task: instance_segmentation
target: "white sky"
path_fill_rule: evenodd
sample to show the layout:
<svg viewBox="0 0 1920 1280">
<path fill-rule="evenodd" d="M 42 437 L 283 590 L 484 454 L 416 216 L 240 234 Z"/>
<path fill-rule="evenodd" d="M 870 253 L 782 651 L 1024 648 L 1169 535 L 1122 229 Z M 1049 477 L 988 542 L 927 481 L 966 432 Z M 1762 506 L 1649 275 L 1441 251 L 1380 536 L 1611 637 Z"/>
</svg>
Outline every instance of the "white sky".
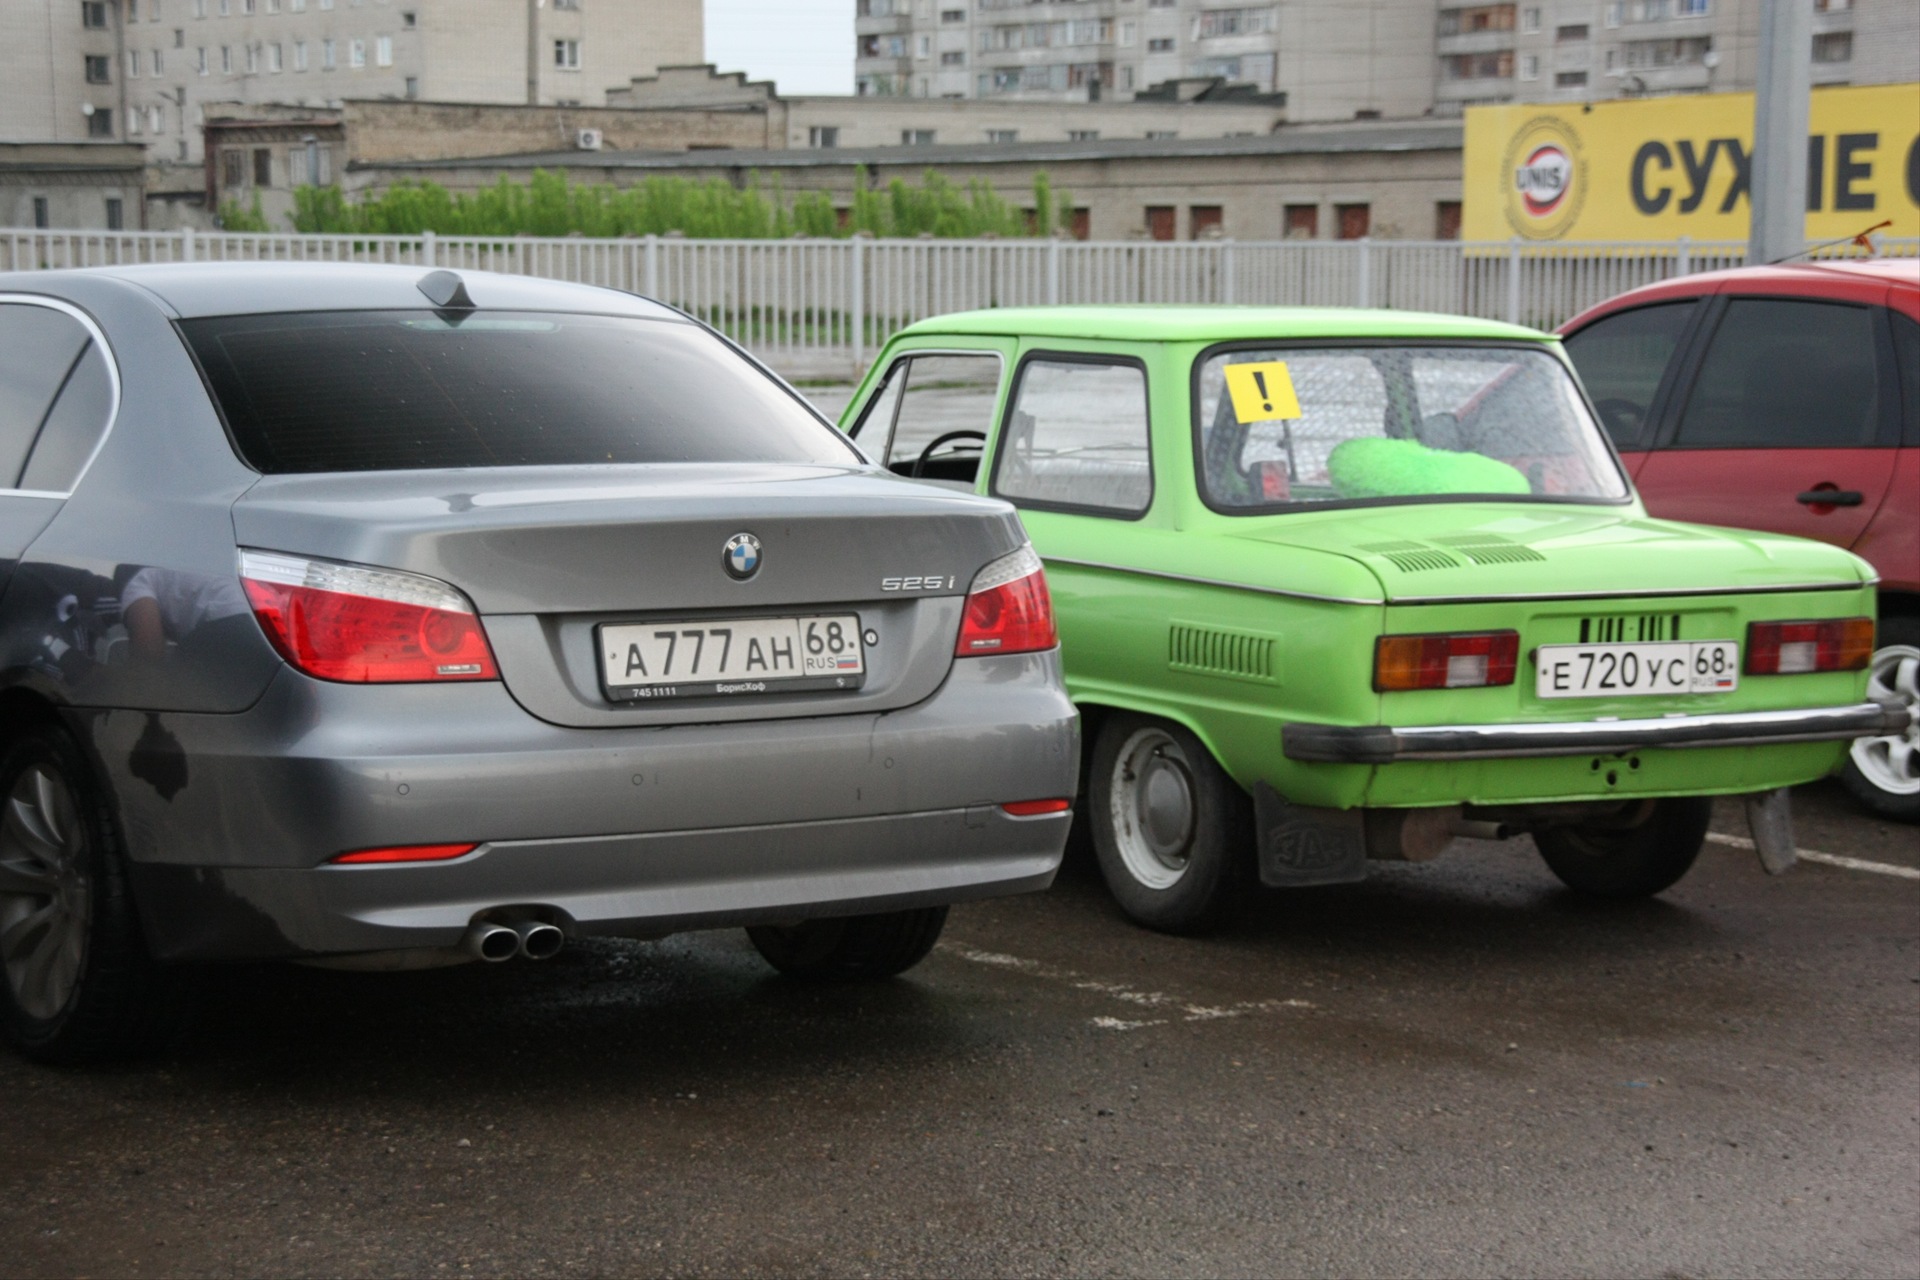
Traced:
<svg viewBox="0 0 1920 1280">
<path fill-rule="evenodd" d="M 784 94 L 852 94 L 854 79 L 854 0 L 705 0 L 706 59 L 721 72 L 746 71 L 752 79 L 773 79 Z"/>
</svg>

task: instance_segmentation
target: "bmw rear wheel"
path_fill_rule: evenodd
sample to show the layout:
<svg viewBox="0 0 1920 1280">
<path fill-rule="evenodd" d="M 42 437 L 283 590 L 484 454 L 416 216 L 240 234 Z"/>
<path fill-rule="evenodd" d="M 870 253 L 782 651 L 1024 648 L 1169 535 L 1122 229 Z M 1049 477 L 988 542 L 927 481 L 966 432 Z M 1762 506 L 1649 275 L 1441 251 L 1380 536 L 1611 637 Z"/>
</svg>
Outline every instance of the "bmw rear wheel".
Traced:
<svg viewBox="0 0 1920 1280">
<path fill-rule="evenodd" d="M 1107 719 L 1099 732 L 1092 761 L 1088 805 L 1095 848 L 1103 876 L 1120 907 L 1136 922 L 1167 933 L 1200 933 L 1220 925 L 1249 881 L 1253 857 L 1251 801 L 1192 732 L 1175 723 L 1140 716 L 1115 714 Z"/>
<path fill-rule="evenodd" d="M 1914 721 L 1903 733 L 1859 739 L 1854 742 L 1841 778 L 1845 786 L 1863 805 L 1883 816 L 1911 820 L 1920 819 L 1920 720 Z M 1871 662 L 1867 696 L 1872 700 L 1899 704 L 1920 713 L 1920 619 L 1898 617 L 1881 620 L 1881 643 Z"/>
<path fill-rule="evenodd" d="M 911 969 L 929 954 L 943 930 L 949 908 L 942 906 L 873 915 L 812 920 L 792 925 L 751 926 L 746 930 L 750 940 L 766 961 L 788 977 L 817 981 L 857 981 L 890 978 Z"/>
<path fill-rule="evenodd" d="M 77 747 L 66 733 L 48 725 L 28 731 L 0 756 L 0 1036 L 26 1056 L 47 1062 L 72 1063 L 121 1057 L 151 1045 L 166 1027 L 173 1006 L 140 936 L 114 829 Z"/>
</svg>

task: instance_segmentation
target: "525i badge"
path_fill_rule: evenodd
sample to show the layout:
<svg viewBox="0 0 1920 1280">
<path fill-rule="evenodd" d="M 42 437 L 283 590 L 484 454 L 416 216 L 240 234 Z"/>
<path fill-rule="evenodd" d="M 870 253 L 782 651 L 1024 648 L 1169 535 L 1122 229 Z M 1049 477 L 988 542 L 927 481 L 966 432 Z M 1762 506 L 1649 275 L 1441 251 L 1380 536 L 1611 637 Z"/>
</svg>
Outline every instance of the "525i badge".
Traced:
<svg viewBox="0 0 1920 1280">
<path fill-rule="evenodd" d="M 918 591 L 952 591 L 956 589 L 956 580 L 952 575 L 935 575 L 892 577 L 883 578 L 881 588 L 883 592 Z"/>
</svg>

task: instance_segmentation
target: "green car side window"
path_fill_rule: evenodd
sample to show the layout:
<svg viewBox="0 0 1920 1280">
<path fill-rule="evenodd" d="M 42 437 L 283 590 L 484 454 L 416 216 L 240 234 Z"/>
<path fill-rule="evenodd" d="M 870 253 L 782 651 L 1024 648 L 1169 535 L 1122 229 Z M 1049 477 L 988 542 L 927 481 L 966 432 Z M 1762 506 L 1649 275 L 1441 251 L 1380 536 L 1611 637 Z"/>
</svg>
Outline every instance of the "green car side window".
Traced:
<svg viewBox="0 0 1920 1280">
<path fill-rule="evenodd" d="M 998 450 L 992 492 L 1026 506 L 1132 517 L 1145 513 L 1152 500 L 1146 372 L 1131 359 L 1047 354 L 1028 358 L 1021 366 Z"/>
<path fill-rule="evenodd" d="M 1620 502 L 1630 492 L 1566 368 L 1547 351 L 1510 346 L 1355 346 L 1217 351 L 1202 360 L 1196 385 L 1198 449 L 1205 500 L 1227 514 L 1290 509 L 1304 504 L 1371 502 L 1467 496 Z"/>
</svg>

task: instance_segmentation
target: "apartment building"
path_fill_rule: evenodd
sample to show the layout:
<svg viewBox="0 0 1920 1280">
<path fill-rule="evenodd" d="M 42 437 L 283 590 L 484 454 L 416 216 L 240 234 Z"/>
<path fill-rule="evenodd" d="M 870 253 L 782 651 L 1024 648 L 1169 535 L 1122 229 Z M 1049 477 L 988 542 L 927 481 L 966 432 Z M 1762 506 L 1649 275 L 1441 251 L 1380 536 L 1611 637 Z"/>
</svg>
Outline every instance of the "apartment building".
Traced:
<svg viewBox="0 0 1920 1280">
<path fill-rule="evenodd" d="M 1440 110 L 1511 101 L 1594 100 L 1679 93 L 1744 91 L 1754 89 L 1762 5 L 1775 0 L 1567 0 L 1488 4 L 1442 0 L 1438 14 L 1436 103 Z M 1920 5 L 1911 0 L 1799 0 L 1814 7 L 1811 56 L 1814 86 L 1920 81 Z"/>
<path fill-rule="evenodd" d="M 1433 106 L 1435 0 L 1274 0 L 1260 5 L 1218 0 L 856 0 L 856 88 L 862 96 L 991 99 L 1019 102 L 1124 100 L 1167 81 L 1221 79 L 1285 97 L 1288 119 L 1297 122 L 1417 117 Z"/>
<path fill-rule="evenodd" d="M 607 87 L 671 64 L 699 61 L 704 43 L 702 0 L 35 0 L 0 3 L 0 140 L 47 142 L 106 139 L 144 144 L 152 161 L 201 162 L 202 105 L 213 102 L 336 106 L 348 98 L 412 98 L 459 102 L 602 105 Z"/>
</svg>

